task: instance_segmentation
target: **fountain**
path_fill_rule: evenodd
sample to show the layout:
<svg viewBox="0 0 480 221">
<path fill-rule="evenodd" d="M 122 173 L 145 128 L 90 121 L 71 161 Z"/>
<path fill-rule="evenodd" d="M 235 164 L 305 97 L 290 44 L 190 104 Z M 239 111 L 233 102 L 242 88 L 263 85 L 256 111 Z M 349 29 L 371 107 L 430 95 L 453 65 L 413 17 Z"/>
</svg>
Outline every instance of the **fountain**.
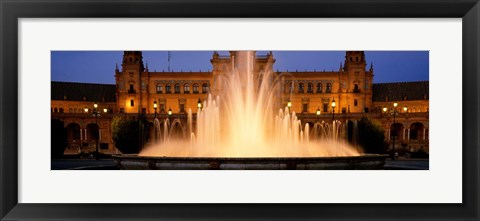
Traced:
<svg viewBox="0 0 480 221">
<path fill-rule="evenodd" d="M 167 119 L 161 122 L 156 118 L 154 123 L 156 142 L 142 150 L 137 156 L 125 155 L 115 157 L 118 166 L 123 169 L 364 169 L 381 168 L 385 160 L 384 156 L 372 155 L 362 155 L 357 147 L 353 146 L 347 142 L 349 130 L 356 134 L 356 121 L 349 129 L 347 124 L 343 125 L 340 121 L 324 122 L 316 122 L 311 129 L 309 123 L 302 127 L 302 122 L 289 107 L 279 107 L 281 94 L 282 77 L 269 70 L 262 70 L 258 73 L 254 73 L 254 66 L 255 52 L 249 51 L 234 52 L 231 72 L 218 76 L 216 80 L 217 84 L 214 92 L 209 94 L 207 99 L 197 109 L 195 123 L 191 108 L 187 114 L 187 122 L 184 126 L 179 119 Z"/>
</svg>

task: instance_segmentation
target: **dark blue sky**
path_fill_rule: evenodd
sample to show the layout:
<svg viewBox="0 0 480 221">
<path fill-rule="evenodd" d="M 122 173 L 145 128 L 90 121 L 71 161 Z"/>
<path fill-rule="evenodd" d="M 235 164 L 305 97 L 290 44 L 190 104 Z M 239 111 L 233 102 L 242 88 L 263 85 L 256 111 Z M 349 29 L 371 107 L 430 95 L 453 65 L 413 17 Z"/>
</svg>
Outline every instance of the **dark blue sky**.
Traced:
<svg viewBox="0 0 480 221">
<path fill-rule="evenodd" d="M 121 63 L 123 51 L 52 51 L 51 55 L 52 81 L 58 81 L 115 84 L 114 73 L 116 62 L 121 69 Z M 373 61 L 374 68 L 374 83 L 429 80 L 429 51 L 365 51 L 368 68 Z M 276 61 L 274 65 L 274 71 L 294 71 L 315 70 L 319 71 L 328 70 L 338 70 L 340 63 L 344 61 L 345 51 L 273 51 Z M 211 70 L 211 65 L 212 51 L 172 51 L 170 67 L 174 71 L 204 71 Z M 160 71 L 168 69 L 167 55 L 167 51 L 143 51 L 144 63 L 148 63 L 150 71 Z M 259 51 L 259 56 L 268 52 Z M 228 52 L 220 52 L 220 54 L 228 55 Z"/>
</svg>

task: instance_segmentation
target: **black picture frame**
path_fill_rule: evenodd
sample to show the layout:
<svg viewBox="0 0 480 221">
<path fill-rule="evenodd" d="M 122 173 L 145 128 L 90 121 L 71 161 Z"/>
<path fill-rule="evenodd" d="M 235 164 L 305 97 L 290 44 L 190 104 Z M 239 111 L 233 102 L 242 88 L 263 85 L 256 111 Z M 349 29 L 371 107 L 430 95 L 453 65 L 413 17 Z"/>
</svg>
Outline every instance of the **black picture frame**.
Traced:
<svg viewBox="0 0 480 221">
<path fill-rule="evenodd" d="M 287 220 L 451 220 L 479 220 L 479 129 L 479 75 L 480 5 L 478 0 L 369 0 L 365 1 L 353 0 L 263 0 L 255 1 L 219 0 L 145 0 L 141 1 L 129 0 L 110 1 L 74 0 L 0 0 L 1 31 L 0 44 L 1 49 L 0 98 L 0 129 L 1 159 L 0 168 L 1 220 L 177 220 L 198 219 L 235 220 L 239 219 L 258 220 L 282 219 Z M 462 18 L 463 70 L 462 88 L 463 146 L 463 204 L 457 204 L 18 204 L 18 197 L 18 79 L 17 69 L 18 59 L 18 18 L 75 18 L 77 17 L 88 18 L 153 17 L 212 17 L 216 18 L 235 17 L 282 17 L 289 18 L 334 17 L 354 17 L 389 18 L 394 17 L 417 18 L 438 18 L 451 17 Z M 449 103 L 455 106 L 457 97 Z"/>
</svg>

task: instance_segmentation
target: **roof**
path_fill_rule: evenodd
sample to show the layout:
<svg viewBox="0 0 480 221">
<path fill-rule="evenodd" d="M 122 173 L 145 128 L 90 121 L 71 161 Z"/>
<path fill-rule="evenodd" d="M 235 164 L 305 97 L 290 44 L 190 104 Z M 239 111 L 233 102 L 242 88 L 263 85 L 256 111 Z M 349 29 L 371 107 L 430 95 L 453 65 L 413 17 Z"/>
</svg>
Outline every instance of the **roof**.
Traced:
<svg viewBox="0 0 480 221">
<path fill-rule="evenodd" d="M 110 84 L 100 84 L 84 83 L 62 82 L 57 82 L 51 81 L 51 100 L 56 100 L 79 101 L 84 101 L 85 96 L 85 101 L 104 102 L 116 102 L 116 85 Z"/>
<path fill-rule="evenodd" d="M 381 83 L 373 84 L 372 91 L 372 100 L 375 102 L 382 102 L 387 101 L 387 96 L 389 101 L 398 101 L 406 99 L 407 100 L 429 100 L 429 81 L 419 81 L 417 82 L 403 82 L 385 83 Z"/>
</svg>

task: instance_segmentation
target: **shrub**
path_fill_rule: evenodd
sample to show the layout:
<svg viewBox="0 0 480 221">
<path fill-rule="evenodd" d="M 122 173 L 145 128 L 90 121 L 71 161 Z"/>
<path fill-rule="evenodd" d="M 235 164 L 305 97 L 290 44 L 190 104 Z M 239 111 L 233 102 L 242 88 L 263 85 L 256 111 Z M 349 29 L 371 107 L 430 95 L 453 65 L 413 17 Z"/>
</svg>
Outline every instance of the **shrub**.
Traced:
<svg viewBox="0 0 480 221">
<path fill-rule="evenodd" d="M 56 119 L 51 119 L 51 157 L 52 159 L 59 158 L 63 157 L 65 149 L 68 143 L 67 142 L 67 132 L 63 121 Z"/>
<path fill-rule="evenodd" d="M 139 122 L 133 119 L 129 119 L 121 117 L 114 117 L 112 121 L 112 137 L 114 144 L 118 150 L 125 154 L 139 153 Z"/>
<path fill-rule="evenodd" d="M 382 154 L 387 152 L 388 145 L 385 141 L 385 134 L 384 136 L 385 131 L 379 122 L 366 117 L 362 117 L 358 123 L 359 137 L 359 143 L 364 149 L 365 153 L 373 153 Z"/>
</svg>

